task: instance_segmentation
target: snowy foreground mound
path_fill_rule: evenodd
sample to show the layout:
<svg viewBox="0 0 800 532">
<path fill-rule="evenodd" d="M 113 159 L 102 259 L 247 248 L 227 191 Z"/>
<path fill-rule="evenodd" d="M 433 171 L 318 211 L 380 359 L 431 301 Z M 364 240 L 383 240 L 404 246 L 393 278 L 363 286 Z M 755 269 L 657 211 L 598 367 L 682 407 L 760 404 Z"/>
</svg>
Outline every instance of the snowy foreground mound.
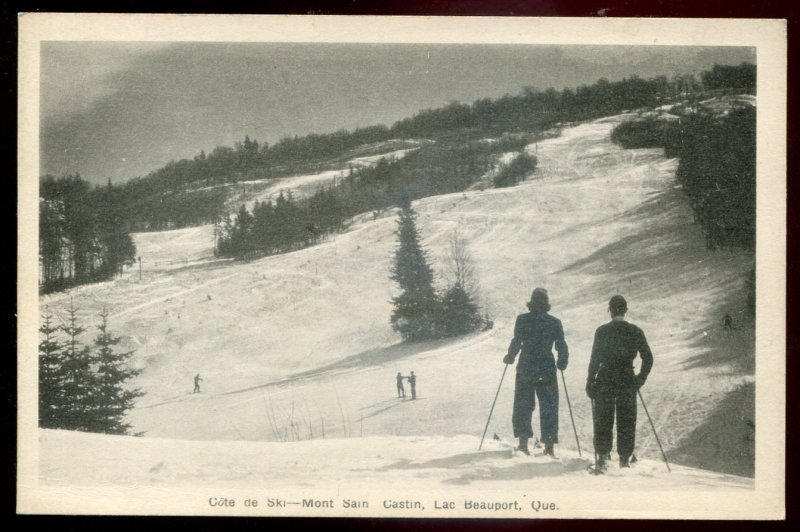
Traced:
<svg viewBox="0 0 800 532">
<path fill-rule="evenodd" d="M 480 452 L 476 451 L 480 439 L 472 436 L 372 437 L 280 443 L 228 441 L 209 442 L 111 436 L 40 430 L 41 474 L 51 480 L 48 490 L 56 497 L 81 495 L 92 498 L 93 506 L 102 508 L 104 497 L 111 501 L 107 511 L 120 511 L 119 498 L 126 500 L 124 508 L 171 513 L 270 515 L 339 515 L 513 517 L 602 516 L 613 511 L 615 517 L 636 516 L 636 497 L 644 497 L 648 513 L 658 509 L 653 492 L 679 497 L 694 493 L 678 508 L 661 508 L 674 516 L 735 517 L 737 510 L 703 506 L 708 497 L 722 496 L 727 500 L 752 496 L 754 480 L 673 465 L 669 474 L 663 462 L 643 460 L 630 469 L 620 471 L 614 464 L 605 475 L 595 476 L 586 473 L 592 456 L 564 449 L 557 458 L 516 454 L 506 443 L 488 440 Z M 146 506 L 129 506 L 132 501 Z"/>
<path fill-rule="evenodd" d="M 537 489 L 558 490 L 588 489 L 667 490 L 701 487 L 705 490 L 752 489 L 753 479 L 671 465 L 672 473 L 668 473 L 664 461 L 642 460 L 631 469 L 619 470 L 613 462 L 605 476 L 594 476 L 586 472 L 593 459 L 590 451 L 579 458 L 577 451 L 562 450 L 556 460 L 542 455 L 540 448 L 529 457 L 513 451 L 509 444 L 488 439 L 478 452 L 479 436 L 379 437 L 315 440 L 287 443 L 228 441 L 208 442 L 102 435 L 62 431 L 41 430 L 39 450 L 44 451 L 40 467 L 54 485 L 131 486 L 224 486 L 238 488 L 280 486 L 281 491 L 324 485 L 346 484 L 350 488 L 382 488 L 394 484 L 435 492 L 446 486 L 470 486 L 469 493 L 479 493 L 499 481 L 504 491 Z"/>
</svg>

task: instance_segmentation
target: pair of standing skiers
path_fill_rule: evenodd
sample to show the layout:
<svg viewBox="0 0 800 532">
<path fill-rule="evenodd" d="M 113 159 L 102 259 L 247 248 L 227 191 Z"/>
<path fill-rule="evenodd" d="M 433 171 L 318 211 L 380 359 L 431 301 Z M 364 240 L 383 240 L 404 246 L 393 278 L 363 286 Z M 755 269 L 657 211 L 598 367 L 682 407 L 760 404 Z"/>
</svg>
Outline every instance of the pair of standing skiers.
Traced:
<svg viewBox="0 0 800 532">
<path fill-rule="evenodd" d="M 409 376 L 405 377 L 399 372 L 397 373 L 396 380 L 398 398 L 403 398 L 404 400 L 406 396 L 405 391 L 403 384 L 403 379 L 407 379 L 409 383 L 411 391 L 411 400 L 416 399 L 416 377 L 413 370 L 411 371 Z"/>
<path fill-rule="evenodd" d="M 609 302 L 610 322 L 599 327 L 595 334 L 585 392 L 592 401 L 594 426 L 594 446 L 599 470 L 604 470 L 611 451 L 615 416 L 617 427 L 617 449 L 621 467 L 629 467 L 635 441 L 637 391 L 644 383 L 652 367 L 653 357 L 642 330 L 624 319 L 627 311 L 627 301 L 617 294 Z M 517 355 L 521 352 L 517 369 L 512 421 L 514 436 L 519 439 L 519 451 L 529 455 L 528 440 L 533 436 L 532 416 L 538 397 L 540 413 L 541 442 L 545 445 L 545 454 L 554 456 L 554 444 L 558 442 L 558 408 L 559 396 L 557 372 L 567 369 L 569 354 L 560 320 L 549 314 L 550 307 L 548 292 L 542 288 L 535 288 L 528 304 L 529 312 L 518 316 L 515 324 L 514 337 L 503 360 L 507 364 L 513 364 Z M 633 363 L 637 353 L 643 361 L 639 373 L 634 374 Z M 553 346 L 558 354 L 557 360 L 552 353 Z"/>
</svg>

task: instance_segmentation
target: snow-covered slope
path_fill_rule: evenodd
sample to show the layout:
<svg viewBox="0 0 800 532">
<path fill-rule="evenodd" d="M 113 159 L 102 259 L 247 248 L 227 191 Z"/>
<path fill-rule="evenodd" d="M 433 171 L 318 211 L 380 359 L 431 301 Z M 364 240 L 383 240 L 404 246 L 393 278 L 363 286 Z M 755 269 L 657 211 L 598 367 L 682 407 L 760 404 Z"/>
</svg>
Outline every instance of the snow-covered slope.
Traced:
<svg viewBox="0 0 800 532">
<path fill-rule="evenodd" d="M 501 466 L 501 457 L 479 458 L 460 476 L 456 457 L 475 447 L 503 369 L 502 360 L 515 322 L 535 285 L 549 288 L 553 314 L 562 320 L 571 354 L 567 383 L 582 448 L 591 450 L 591 413 L 583 388 L 594 329 L 607 320 L 607 299 L 619 291 L 629 300 L 629 319 L 645 329 L 656 363 L 643 393 L 666 450 L 673 449 L 701 424 L 727 393 L 752 379 L 730 369 L 732 361 L 706 358 L 718 350 L 750 356 L 752 341 L 744 327 L 723 336 L 720 317 L 729 312 L 737 324 L 745 321 L 740 293 L 742 275 L 752 267 L 752 257 L 743 252 L 709 252 L 673 177 L 678 162 L 664 158 L 660 150 L 623 150 L 609 141 L 609 132 L 625 115 L 563 129 L 562 136 L 532 145 L 540 162 L 537 177 L 514 188 L 465 192 L 415 201 L 419 227 L 436 268 L 440 269 L 450 236 L 455 228 L 468 242 L 480 279 L 482 302 L 496 323 L 492 330 L 453 340 L 403 346 L 389 327 L 390 299 L 397 289 L 387 278 L 395 244 L 395 217 L 368 218 L 325 243 L 296 252 L 245 263 L 199 260 L 180 268 L 144 268 L 141 282 L 135 269 L 122 279 L 43 297 L 41 304 L 62 315 L 71 296 L 85 318 L 94 320 L 102 306 L 110 307 L 110 328 L 136 350 L 136 364 L 145 369 L 135 383 L 145 392 L 129 419 L 145 438 L 119 445 L 130 450 L 129 462 L 109 450 L 106 468 L 87 465 L 101 454 L 94 446 L 116 448 L 109 438 L 44 432 L 42 436 L 43 477 L 49 481 L 83 483 L 118 478 L 146 482 L 195 478 L 238 483 L 242 476 L 298 482 L 328 473 L 312 467 L 317 446 L 330 446 L 347 469 L 347 454 L 366 456 L 363 447 L 380 447 L 384 458 L 365 464 L 358 482 L 381 481 L 375 471 L 399 460 L 419 461 L 444 459 L 442 468 L 410 469 L 437 482 L 500 476 L 511 482 L 539 474 L 535 466 Z M 141 252 L 168 261 L 171 252 L 201 257 L 213 247 L 213 235 L 195 229 L 147 236 L 138 240 Z M 513 377 L 509 371 L 488 432 L 510 438 Z M 660 453 L 643 414 L 638 424 L 637 455 L 645 460 L 639 471 L 657 470 Z M 255 469 L 236 463 L 238 452 L 297 457 L 297 475 L 264 461 Z M 416 372 L 419 401 L 400 401 L 395 397 L 394 374 Z M 751 481 L 683 470 L 686 478 L 721 487 L 753 486 Z M 559 448 L 567 458 L 577 449 L 565 404 L 561 408 Z M 199 464 L 230 447 L 225 473 L 204 475 Z M 171 442 L 151 439 L 190 440 L 316 441 L 286 444 Z M 680 488 L 682 482 L 644 474 L 639 482 L 653 488 Z M 136 463 L 140 454 L 163 446 L 164 465 Z M 201 394 L 192 394 L 192 377 L 199 372 L 203 378 Z M 57 455 L 70 450 L 73 463 L 60 465 Z M 173 246 L 175 235 L 186 236 Z M 448 455 L 456 469 L 448 470 Z"/>
</svg>

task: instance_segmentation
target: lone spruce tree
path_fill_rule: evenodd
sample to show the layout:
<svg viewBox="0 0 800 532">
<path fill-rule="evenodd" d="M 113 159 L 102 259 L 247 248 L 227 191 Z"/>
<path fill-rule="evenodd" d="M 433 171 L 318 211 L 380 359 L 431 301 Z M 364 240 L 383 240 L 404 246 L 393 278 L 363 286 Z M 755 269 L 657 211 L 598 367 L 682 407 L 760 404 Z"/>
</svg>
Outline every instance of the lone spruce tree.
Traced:
<svg viewBox="0 0 800 532">
<path fill-rule="evenodd" d="M 97 366 L 95 379 L 96 383 L 93 391 L 89 431 L 113 434 L 126 434 L 131 426 L 123 420 L 126 412 L 132 408 L 135 399 L 144 394 L 138 389 L 131 390 L 124 387 L 125 382 L 141 372 L 128 366 L 128 360 L 133 352 L 115 351 L 115 346 L 120 342 L 120 338 L 112 335 L 108 330 L 108 311 L 104 308 L 100 315 L 102 321 L 98 327 L 99 333 L 95 339 L 95 358 Z"/>
<path fill-rule="evenodd" d="M 438 304 L 433 284 L 433 272 L 427 261 L 426 253 L 422 248 L 415 221 L 417 216 L 408 199 L 403 199 L 398 221 L 398 231 L 399 245 L 395 252 L 394 262 L 391 269 L 391 279 L 399 284 L 402 291 L 400 295 L 392 299 L 394 307 L 390 320 L 393 329 L 401 334 L 404 341 L 414 341 L 430 339 L 437 337 L 436 318 Z"/>
</svg>

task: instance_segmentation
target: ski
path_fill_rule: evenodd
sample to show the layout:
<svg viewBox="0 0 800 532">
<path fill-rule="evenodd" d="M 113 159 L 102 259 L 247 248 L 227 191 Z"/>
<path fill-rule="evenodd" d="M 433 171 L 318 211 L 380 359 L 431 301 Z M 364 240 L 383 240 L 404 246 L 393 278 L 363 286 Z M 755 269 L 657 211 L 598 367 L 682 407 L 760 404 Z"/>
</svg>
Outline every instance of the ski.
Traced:
<svg viewBox="0 0 800 532">
<path fill-rule="evenodd" d="M 518 446 L 513 444 L 506 439 L 500 436 L 496 433 L 494 433 L 492 439 L 498 442 L 503 446 L 511 450 L 511 457 L 519 456 L 518 455 L 537 458 L 540 457 L 549 456 L 542 451 L 540 453 L 538 450 L 543 448 L 540 442 L 537 438 L 531 447 L 526 451 L 522 451 Z M 559 458 L 551 456 L 554 460 Z"/>
<path fill-rule="evenodd" d="M 599 466 L 599 467 L 595 464 L 590 464 L 587 468 L 587 472 L 589 472 L 589 474 L 596 475 L 600 475 L 604 474 L 607 470 L 607 466 Z"/>
</svg>

